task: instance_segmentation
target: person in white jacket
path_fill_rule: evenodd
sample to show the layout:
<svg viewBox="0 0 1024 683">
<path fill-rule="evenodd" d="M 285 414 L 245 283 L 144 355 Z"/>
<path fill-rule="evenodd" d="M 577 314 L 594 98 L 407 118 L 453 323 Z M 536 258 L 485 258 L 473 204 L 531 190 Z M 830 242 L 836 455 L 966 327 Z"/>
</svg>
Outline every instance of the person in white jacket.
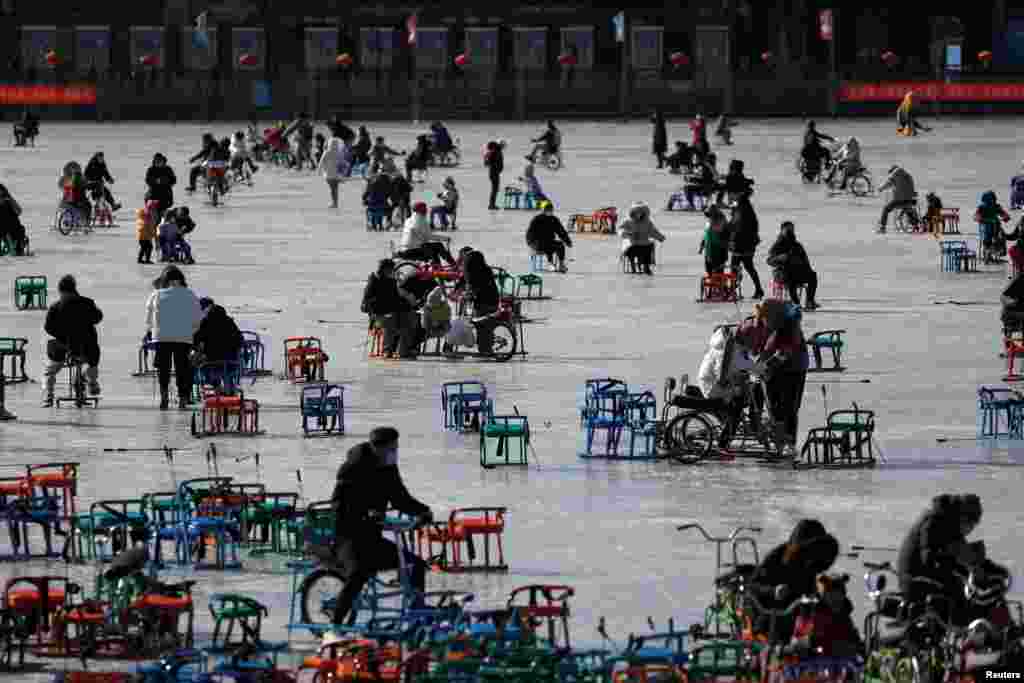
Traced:
<svg viewBox="0 0 1024 683">
<path fill-rule="evenodd" d="M 179 407 L 183 410 L 188 409 L 191 399 L 193 372 L 189 356 L 192 348 L 194 335 L 199 328 L 204 315 L 198 298 L 188 287 L 183 273 L 175 266 L 168 266 L 160 277 L 153 281 L 154 289 L 146 304 L 146 339 L 156 343 L 156 364 L 161 397 L 160 410 L 167 410 L 171 365 L 173 359 L 179 398 Z"/>
<path fill-rule="evenodd" d="M 450 266 L 454 265 L 455 261 L 445 243 L 450 241 L 450 238 L 433 232 L 427 216 L 427 205 L 423 202 L 417 202 L 413 207 L 413 213 L 404 225 L 400 246 L 400 251 L 396 253 L 397 257 L 413 260 L 428 261 L 439 265 L 442 259 Z"/>
<path fill-rule="evenodd" d="M 328 141 L 323 153 L 318 162 L 318 171 L 324 178 L 329 188 L 331 200 L 330 208 L 338 208 L 338 188 L 342 174 L 347 175 L 347 169 L 344 174 L 339 167 L 346 158 L 344 151 L 345 144 L 340 138 L 332 137 Z"/>
</svg>

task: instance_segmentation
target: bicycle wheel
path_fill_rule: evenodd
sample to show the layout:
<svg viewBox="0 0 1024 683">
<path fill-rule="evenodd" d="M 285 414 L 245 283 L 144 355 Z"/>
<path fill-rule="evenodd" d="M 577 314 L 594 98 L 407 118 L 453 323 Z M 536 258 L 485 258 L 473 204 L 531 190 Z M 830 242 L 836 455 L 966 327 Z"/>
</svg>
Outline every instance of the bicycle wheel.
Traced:
<svg viewBox="0 0 1024 683">
<path fill-rule="evenodd" d="M 501 362 L 509 361 L 515 354 L 517 347 L 517 337 L 511 325 L 506 322 L 498 322 L 494 328 L 493 333 L 493 342 L 492 351 L 494 360 Z"/>
<path fill-rule="evenodd" d="M 710 420 L 700 413 L 691 412 L 678 415 L 666 427 L 665 441 L 669 448 L 669 456 L 675 460 L 684 464 L 689 464 L 697 462 L 709 456 L 715 441 L 715 429 Z"/>
<path fill-rule="evenodd" d="M 60 212 L 57 221 L 57 228 L 61 235 L 67 236 L 71 234 L 78 222 L 76 212 L 72 209 L 68 208 Z"/>
<path fill-rule="evenodd" d="M 395 280 L 399 282 L 403 282 L 405 278 L 415 273 L 418 269 L 418 264 L 410 261 L 405 261 L 403 262 L 399 262 L 395 267 Z"/>
<path fill-rule="evenodd" d="M 852 194 L 858 197 L 863 197 L 871 194 L 873 188 L 870 179 L 866 175 L 859 173 L 849 179 L 849 187 Z"/>
<path fill-rule="evenodd" d="M 561 157 L 556 154 L 549 154 L 544 159 L 544 164 L 548 169 L 552 171 L 556 171 L 560 169 L 562 164 Z"/>
<path fill-rule="evenodd" d="M 897 212 L 895 219 L 895 226 L 897 231 L 902 232 L 907 232 L 911 231 L 916 223 L 915 214 L 910 208 L 904 207 Z"/>
<path fill-rule="evenodd" d="M 214 207 L 218 206 L 220 197 L 220 190 L 216 182 L 209 185 L 208 191 L 210 198 L 211 202 Z"/>
<path fill-rule="evenodd" d="M 299 588 L 302 623 L 320 626 L 328 626 L 332 623 L 335 604 L 346 582 L 339 572 L 329 569 L 317 569 L 308 575 L 303 581 Z"/>
</svg>

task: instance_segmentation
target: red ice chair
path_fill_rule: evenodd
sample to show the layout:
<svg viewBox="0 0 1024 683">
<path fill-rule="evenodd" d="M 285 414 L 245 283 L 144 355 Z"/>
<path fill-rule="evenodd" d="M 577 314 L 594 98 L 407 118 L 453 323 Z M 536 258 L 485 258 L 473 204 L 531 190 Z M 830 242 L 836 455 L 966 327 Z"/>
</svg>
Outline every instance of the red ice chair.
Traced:
<svg viewBox="0 0 1024 683">
<path fill-rule="evenodd" d="M 1007 374 L 1003 379 L 1008 382 L 1012 382 L 1021 381 L 1024 377 L 1015 370 L 1016 361 L 1018 357 L 1024 357 L 1024 340 L 1016 337 L 1005 337 L 1004 342 L 1008 365 Z"/>
<path fill-rule="evenodd" d="M 568 602 L 574 595 L 574 588 L 563 585 L 531 585 L 518 588 L 511 592 L 507 604 L 508 610 L 515 610 L 526 626 L 535 629 L 546 625 L 548 640 L 552 648 L 570 648 L 570 637 L 568 621 L 570 614 Z M 561 640 L 558 636 L 561 631 Z M 521 601 L 525 599 L 525 604 Z"/>
<path fill-rule="evenodd" d="M 697 301 L 706 302 L 736 302 L 740 295 L 740 286 L 736 274 L 732 273 L 713 273 L 703 275 L 700 285 L 700 297 Z"/>
<path fill-rule="evenodd" d="M 192 436 L 205 436 L 234 433 L 241 434 L 259 434 L 259 405 L 256 399 L 245 399 L 243 392 L 236 395 L 225 395 L 215 392 L 210 392 L 203 396 L 198 423 L 194 412 L 192 420 Z M 230 420 L 234 415 L 238 418 L 237 427 L 233 429 L 229 426 Z"/>
<path fill-rule="evenodd" d="M 437 571 L 452 572 L 499 572 L 508 570 L 503 553 L 503 538 L 507 507 L 474 507 L 453 510 L 447 523 L 437 523 L 418 532 L 417 547 L 419 555 L 430 562 Z M 481 564 L 476 564 L 476 539 L 482 539 L 484 551 Z M 492 541 L 497 555 L 492 560 L 491 553 Z M 440 546 L 439 552 L 435 552 L 435 546 Z"/>
<path fill-rule="evenodd" d="M 284 340 L 284 356 L 286 372 L 285 378 L 294 383 L 324 381 L 324 368 L 329 356 L 324 352 L 321 340 L 315 337 L 290 337 Z"/>
</svg>

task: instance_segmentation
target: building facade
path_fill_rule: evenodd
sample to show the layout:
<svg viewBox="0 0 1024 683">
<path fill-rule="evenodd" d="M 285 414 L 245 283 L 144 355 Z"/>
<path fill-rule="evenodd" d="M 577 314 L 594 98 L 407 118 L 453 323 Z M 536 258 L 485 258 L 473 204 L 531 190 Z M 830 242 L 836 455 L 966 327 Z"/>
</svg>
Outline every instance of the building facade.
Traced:
<svg viewBox="0 0 1024 683">
<path fill-rule="evenodd" d="M 918 81 L 948 78 L 1007 79 L 1024 72 L 1024 1 L 998 0 L 954 17 L 921 17 L 918 6 L 807 0 L 697 0 L 629 7 L 557 0 L 500 5 L 492 2 L 435 2 L 423 7 L 399 0 L 362 5 L 334 0 L 219 0 L 145 0 L 136 3 L 32 2 L 25 0 L 0 0 L 0 59 L 6 83 L 95 83 L 98 114 L 105 118 L 216 118 L 285 117 L 303 109 L 321 117 L 332 111 L 355 117 L 432 118 L 539 118 L 547 116 L 629 116 L 660 108 L 671 114 L 730 111 L 740 114 L 820 114 L 836 111 L 841 81 Z M 416 41 L 410 42 L 408 18 L 416 14 Z M 195 18 L 205 15 L 206 31 L 196 31 Z M 992 52 L 991 62 L 974 58 L 983 49 Z M 946 69 L 958 54 L 961 61 L 955 74 Z"/>
</svg>

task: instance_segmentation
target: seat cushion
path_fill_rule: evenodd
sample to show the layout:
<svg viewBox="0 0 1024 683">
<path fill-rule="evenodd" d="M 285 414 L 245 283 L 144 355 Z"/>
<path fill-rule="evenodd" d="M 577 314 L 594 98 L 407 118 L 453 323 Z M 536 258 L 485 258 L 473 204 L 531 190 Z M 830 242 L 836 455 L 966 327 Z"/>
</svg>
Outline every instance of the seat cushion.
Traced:
<svg viewBox="0 0 1024 683">
<path fill-rule="evenodd" d="M 41 594 L 37 588 L 23 588 L 10 591 L 7 594 L 7 603 L 10 608 L 19 611 L 34 609 L 42 606 Z M 65 591 L 58 589 L 50 589 L 48 597 L 50 606 L 54 607 L 62 605 L 65 599 Z"/>
</svg>

